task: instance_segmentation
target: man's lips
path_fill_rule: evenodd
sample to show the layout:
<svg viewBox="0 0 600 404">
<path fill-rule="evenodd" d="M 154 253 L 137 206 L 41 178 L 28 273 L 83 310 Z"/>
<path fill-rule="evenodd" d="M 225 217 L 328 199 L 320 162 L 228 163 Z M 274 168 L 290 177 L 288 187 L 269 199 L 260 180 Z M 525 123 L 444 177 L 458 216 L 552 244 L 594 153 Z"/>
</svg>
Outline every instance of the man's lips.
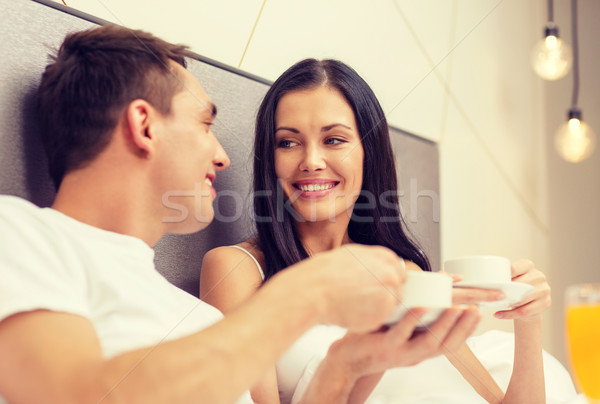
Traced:
<svg viewBox="0 0 600 404">
<path fill-rule="evenodd" d="M 208 186 L 209 184 L 211 195 L 212 193 L 213 198 L 216 197 L 216 191 L 214 187 L 213 188 L 213 184 L 216 178 L 216 175 L 214 174 L 210 174 L 210 173 L 206 175 L 205 182 Z"/>
</svg>

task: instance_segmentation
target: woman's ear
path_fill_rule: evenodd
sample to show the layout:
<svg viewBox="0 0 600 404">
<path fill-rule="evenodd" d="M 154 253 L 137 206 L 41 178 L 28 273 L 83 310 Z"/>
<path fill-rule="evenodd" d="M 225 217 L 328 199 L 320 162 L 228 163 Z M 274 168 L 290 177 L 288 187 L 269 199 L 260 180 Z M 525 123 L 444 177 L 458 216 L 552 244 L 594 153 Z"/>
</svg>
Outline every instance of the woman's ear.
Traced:
<svg viewBox="0 0 600 404">
<path fill-rule="evenodd" d="M 127 127 L 132 144 L 139 152 L 147 158 L 151 157 L 155 150 L 153 132 L 151 128 L 153 120 L 156 116 L 156 111 L 147 101 L 140 99 L 136 99 L 129 104 L 126 111 Z"/>
</svg>

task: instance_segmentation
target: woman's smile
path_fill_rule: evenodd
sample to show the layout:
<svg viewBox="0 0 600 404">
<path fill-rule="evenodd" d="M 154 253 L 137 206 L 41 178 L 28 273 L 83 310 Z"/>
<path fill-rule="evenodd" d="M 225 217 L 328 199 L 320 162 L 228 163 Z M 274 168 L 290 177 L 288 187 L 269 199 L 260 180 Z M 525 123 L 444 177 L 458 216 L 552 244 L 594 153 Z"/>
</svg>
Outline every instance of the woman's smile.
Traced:
<svg viewBox="0 0 600 404">
<path fill-rule="evenodd" d="M 307 180 L 300 180 L 293 184 L 296 189 L 300 191 L 299 196 L 303 198 L 318 198 L 326 196 L 330 194 L 333 190 L 340 182 L 324 179 L 309 179 Z"/>
</svg>

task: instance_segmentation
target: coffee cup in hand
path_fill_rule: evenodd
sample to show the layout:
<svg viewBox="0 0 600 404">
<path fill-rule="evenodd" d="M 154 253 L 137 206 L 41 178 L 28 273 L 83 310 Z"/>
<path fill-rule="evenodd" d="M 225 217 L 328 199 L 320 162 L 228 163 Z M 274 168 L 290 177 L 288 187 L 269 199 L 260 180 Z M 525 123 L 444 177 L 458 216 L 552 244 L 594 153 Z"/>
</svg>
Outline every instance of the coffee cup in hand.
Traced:
<svg viewBox="0 0 600 404">
<path fill-rule="evenodd" d="M 446 261 L 444 265 L 444 271 L 450 274 L 458 275 L 462 276 L 461 283 L 499 284 L 511 282 L 511 267 L 510 260 L 504 257 L 488 255 L 480 255 L 453 259 Z"/>
<path fill-rule="evenodd" d="M 462 279 L 454 284 L 455 287 L 469 288 L 490 289 L 501 290 L 506 295 L 505 299 L 497 301 L 482 301 L 478 303 L 480 308 L 494 310 L 505 308 L 519 301 L 534 289 L 528 284 L 516 282 L 512 282 L 511 271 L 511 264 L 509 259 L 504 257 L 488 255 L 480 255 L 458 258 L 449 260 L 444 263 L 444 271 L 452 275 L 459 275 Z"/>
<path fill-rule="evenodd" d="M 409 309 L 417 307 L 423 307 L 428 309 L 419 322 L 419 327 L 426 327 L 432 323 L 448 308 L 452 306 L 452 280 L 449 276 L 435 272 L 415 271 L 412 270 L 407 272 L 407 278 L 403 288 L 403 298 L 393 315 L 385 321 L 386 325 L 395 323 L 406 314 Z"/>
</svg>

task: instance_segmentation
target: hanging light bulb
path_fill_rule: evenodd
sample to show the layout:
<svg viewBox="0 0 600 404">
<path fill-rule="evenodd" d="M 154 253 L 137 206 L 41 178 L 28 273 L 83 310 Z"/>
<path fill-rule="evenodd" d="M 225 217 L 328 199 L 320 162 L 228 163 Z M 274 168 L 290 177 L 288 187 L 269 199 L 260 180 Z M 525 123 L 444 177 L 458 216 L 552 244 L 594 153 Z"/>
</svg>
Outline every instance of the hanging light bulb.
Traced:
<svg viewBox="0 0 600 404">
<path fill-rule="evenodd" d="M 579 91 L 579 56 L 577 26 L 577 0 L 571 0 L 572 35 L 573 51 L 573 83 L 572 106 L 568 112 L 568 120 L 558 128 L 555 137 L 555 146 L 558 153 L 564 160 L 574 163 L 580 162 L 590 156 L 594 150 L 596 141 L 596 136 L 591 127 L 582 121 L 582 115 L 581 111 L 577 106 Z"/>
<path fill-rule="evenodd" d="M 591 155 L 595 148 L 596 140 L 596 136 L 591 127 L 581 120 L 581 111 L 577 109 L 570 109 L 568 115 L 568 121 L 562 124 L 558 129 L 555 136 L 555 146 L 558 153 L 563 159 L 569 162 L 576 163 L 586 159 Z"/>
<path fill-rule="evenodd" d="M 549 80 L 556 80 L 565 76 L 568 72 L 572 63 L 572 56 L 570 47 L 559 38 L 558 27 L 554 24 L 553 7 L 553 0 L 548 0 L 547 6 L 548 14 L 547 23 L 544 32 L 544 38 L 533 48 L 531 56 L 531 61 L 534 69 L 537 74 L 544 79 Z"/>
<path fill-rule="evenodd" d="M 568 72 L 572 63 L 572 55 L 570 47 L 563 41 L 559 38 L 558 29 L 553 22 L 548 22 L 545 29 L 545 36 L 534 48 L 531 55 L 533 68 L 539 76 L 546 80 L 556 80 L 565 76 Z"/>
</svg>

